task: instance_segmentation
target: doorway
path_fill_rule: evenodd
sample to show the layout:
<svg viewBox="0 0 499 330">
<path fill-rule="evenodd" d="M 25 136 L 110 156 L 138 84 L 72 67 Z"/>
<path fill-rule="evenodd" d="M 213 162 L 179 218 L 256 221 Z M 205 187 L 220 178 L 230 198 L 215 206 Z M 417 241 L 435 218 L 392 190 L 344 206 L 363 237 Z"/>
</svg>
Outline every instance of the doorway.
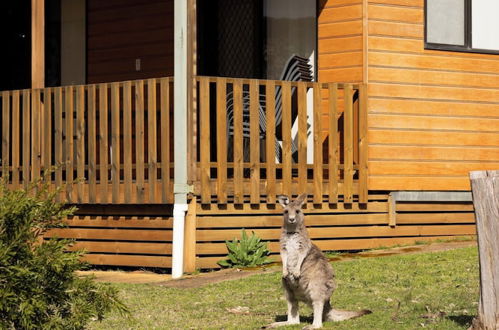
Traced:
<svg viewBox="0 0 499 330">
<path fill-rule="evenodd" d="M 243 78 L 268 79 L 282 79 L 282 73 L 287 62 L 294 55 L 309 59 L 315 77 L 315 65 L 317 53 L 317 0 L 197 0 L 197 71 L 198 75 Z"/>
<path fill-rule="evenodd" d="M 0 39 L 3 45 L 0 55 L 0 60 L 3 65 L 0 77 L 0 90 L 9 90 L 30 88 L 31 84 L 31 0 L 18 0 L 16 1 L 0 1 Z"/>
</svg>

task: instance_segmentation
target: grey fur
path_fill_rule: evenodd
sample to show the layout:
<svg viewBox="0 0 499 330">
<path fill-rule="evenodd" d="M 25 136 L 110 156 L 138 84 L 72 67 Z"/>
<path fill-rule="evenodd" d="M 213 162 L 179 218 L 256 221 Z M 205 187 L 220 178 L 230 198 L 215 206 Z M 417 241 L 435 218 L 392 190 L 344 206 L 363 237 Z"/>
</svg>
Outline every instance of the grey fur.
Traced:
<svg viewBox="0 0 499 330">
<path fill-rule="evenodd" d="M 367 310 L 357 311 L 343 311 L 332 309 L 330 302 L 331 295 L 336 287 L 333 268 L 322 252 L 310 239 L 304 221 L 304 216 L 301 208 L 307 196 L 303 194 L 291 203 L 287 196 L 278 196 L 278 201 L 283 207 L 283 225 L 280 240 L 280 250 L 283 268 L 282 282 L 288 304 L 288 321 L 271 323 L 267 328 L 271 328 L 300 323 L 298 308 L 298 302 L 305 302 L 313 308 L 314 316 L 313 324 L 305 327 L 304 329 L 321 328 L 323 320 L 328 321 L 340 321 L 361 316 L 372 312 Z"/>
</svg>

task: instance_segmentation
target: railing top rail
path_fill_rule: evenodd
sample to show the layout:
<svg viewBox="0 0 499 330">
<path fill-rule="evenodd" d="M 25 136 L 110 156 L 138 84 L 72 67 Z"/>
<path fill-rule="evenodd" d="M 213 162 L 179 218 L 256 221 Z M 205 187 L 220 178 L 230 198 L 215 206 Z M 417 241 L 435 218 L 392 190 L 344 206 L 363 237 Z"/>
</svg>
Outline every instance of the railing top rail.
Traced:
<svg viewBox="0 0 499 330">
<path fill-rule="evenodd" d="M 304 85 L 307 87 L 312 87 L 318 82 L 303 82 L 301 81 L 299 82 L 280 80 L 258 79 L 242 78 L 222 77 L 208 76 L 196 76 L 196 80 L 199 82 L 201 78 L 205 78 L 212 82 L 216 82 L 223 78 L 228 83 L 233 83 L 238 80 L 244 84 L 248 84 L 252 81 L 258 81 L 261 83 L 273 82 L 276 86 L 280 86 L 284 83 L 288 83 L 292 87 L 302 86 Z M 353 89 L 358 90 L 362 84 L 356 83 L 334 83 L 337 84 L 339 89 L 344 89 L 347 85 L 351 85 Z M 319 82 L 322 89 L 327 89 L 331 82 Z"/>
<path fill-rule="evenodd" d="M 163 80 L 167 80 L 169 82 L 173 82 L 173 77 L 156 77 L 154 78 L 150 78 L 130 80 L 116 81 L 86 84 L 70 85 L 58 86 L 39 88 L 31 88 L 12 90 L 8 90 L 0 91 L 0 96 L 5 93 L 6 94 L 16 91 L 20 92 L 20 93 L 24 92 L 28 92 L 40 90 L 57 89 L 61 89 L 63 90 L 70 87 L 75 88 L 82 86 L 86 89 L 93 86 L 98 86 L 106 84 L 110 86 L 113 84 L 117 84 L 121 87 L 128 83 L 133 83 L 141 81 L 146 82 L 150 80 L 155 80 L 159 82 Z"/>
<path fill-rule="evenodd" d="M 33 89 L 29 88 L 25 89 L 11 90 L 0 91 L 0 94 L 9 94 L 12 92 L 17 91 L 21 93 L 39 90 L 56 89 L 63 89 L 71 87 L 76 88 L 82 86 L 86 89 L 94 86 L 96 87 L 105 84 L 109 85 L 113 84 L 117 84 L 121 87 L 128 83 L 134 83 L 140 81 L 146 82 L 152 79 L 159 81 L 166 79 L 169 82 L 173 82 L 174 78 L 172 77 L 158 77 L 156 78 L 150 78 L 130 80 L 85 84 L 73 85 L 57 86 Z M 305 86 L 311 88 L 318 82 L 299 82 L 280 80 L 261 79 L 239 78 L 227 77 L 205 76 L 196 76 L 195 78 L 197 82 L 202 78 L 206 78 L 211 82 L 216 82 L 221 79 L 225 79 L 227 83 L 233 83 L 238 80 L 244 84 L 248 84 L 252 81 L 258 81 L 263 84 L 268 82 L 272 82 L 277 86 L 281 86 L 285 83 L 289 83 L 291 87 Z M 358 83 L 333 83 L 338 85 L 338 89 L 344 89 L 347 85 L 351 85 L 354 90 L 358 90 L 362 84 Z M 329 85 L 334 82 L 319 82 L 322 89 L 327 89 Z"/>
</svg>

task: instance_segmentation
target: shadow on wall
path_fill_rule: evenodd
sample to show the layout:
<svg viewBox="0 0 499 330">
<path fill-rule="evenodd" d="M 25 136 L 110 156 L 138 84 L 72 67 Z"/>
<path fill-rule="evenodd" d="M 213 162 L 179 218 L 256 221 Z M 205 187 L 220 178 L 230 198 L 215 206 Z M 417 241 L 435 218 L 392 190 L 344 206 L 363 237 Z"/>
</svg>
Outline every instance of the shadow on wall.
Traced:
<svg viewBox="0 0 499 330">
<path fill-rule="evenodd" d="M 322 11 L 326 5 L 328 0 L 319 0 L 318 3 L 317 8 L 317 12 L 318 18 L 322 12 Z"/>
</svg>

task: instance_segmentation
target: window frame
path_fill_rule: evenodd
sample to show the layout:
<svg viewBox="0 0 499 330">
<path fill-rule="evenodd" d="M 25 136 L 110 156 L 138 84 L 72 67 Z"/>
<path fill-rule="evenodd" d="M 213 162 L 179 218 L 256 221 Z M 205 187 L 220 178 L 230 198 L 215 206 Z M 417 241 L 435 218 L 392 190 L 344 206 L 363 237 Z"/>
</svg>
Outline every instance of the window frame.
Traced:
<svg viewBox="0 0 499 330">
<path fill-rule="evenodd" d="M 457 52 L 475 53 L 486 54 L 492 54 L 499 55 L 499 50 L 494 50 L 475 48 L 472 47 L 472 0 L 464 0 L 464 5 L 465 11 L 464 15 L 465 19 L 464 24 L 464 29 L 465 33 L 463 46 L 457 45 L 446 44 L 436 43 L 432 43 L 427 41 L 427 32 L 428 27 L 427 16 L 428 11 L 427 0 L 424 0 L 424 48 L 430 50 L 452 51 Z"/>
</svg>

